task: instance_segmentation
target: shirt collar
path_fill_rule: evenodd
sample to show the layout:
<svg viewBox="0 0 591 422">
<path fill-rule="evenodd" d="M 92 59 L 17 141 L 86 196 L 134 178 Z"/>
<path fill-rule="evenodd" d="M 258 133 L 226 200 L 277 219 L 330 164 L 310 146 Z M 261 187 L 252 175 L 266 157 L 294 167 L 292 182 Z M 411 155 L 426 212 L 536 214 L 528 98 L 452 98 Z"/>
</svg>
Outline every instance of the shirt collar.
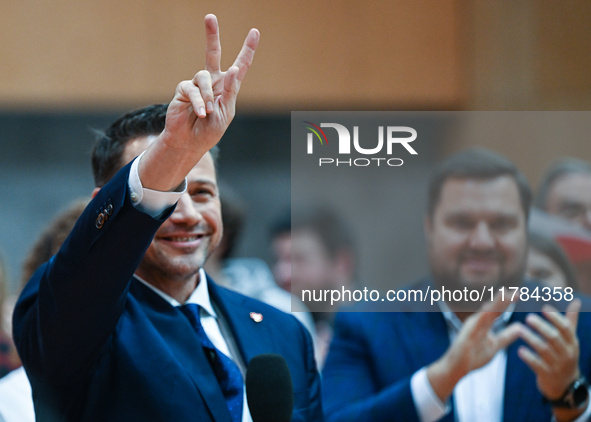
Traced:
<svg viewBox="0 0 591 422">
<path fill-rule="evenodd" d="M 463 325 L 463 324 L 453 311 L 450 308 L 445 301 L 439 301 L 438 304 L 441 310 L 449 330 L 456 335 L 459 332 Z M 515 301 L 508 306 L 505 312 L 504 312 L 498 317 L 495 320 L 492 327 L 493 332 L 497 332 L 506 327 L 514 311 L 516 305 Z"/>
<path fill-rule="evenodd" d="M 198 273 L 199 277 L 199 282 L 196 289 L 192 293 L 185 304 L 193 303 L 198 305 L 209 315 L 217 318 L 217 315 L 211 303 L 208 287 L 207 277 L 203 268 L 200 268 Z M 136 274 L 135 277 L 142 283 L 152 290 L 170 304 L 171 306 L 178 307 L 183 306 L 177 300 L 162 291 L 144 280 Z"/>
</svg>

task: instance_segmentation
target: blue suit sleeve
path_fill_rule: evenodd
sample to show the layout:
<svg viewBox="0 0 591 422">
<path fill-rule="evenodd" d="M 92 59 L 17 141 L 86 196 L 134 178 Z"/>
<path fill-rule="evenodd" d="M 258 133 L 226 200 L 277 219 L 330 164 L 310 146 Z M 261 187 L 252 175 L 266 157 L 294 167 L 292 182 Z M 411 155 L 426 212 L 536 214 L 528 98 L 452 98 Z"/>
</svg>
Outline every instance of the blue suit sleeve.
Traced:
<svg viewBox="0 0 591 422">
<path fill-rule="evenodd" d="M 127 182 L 130 164 L 121 170 L 108 184 L 101 189 L 84 211 L 58 253 L 46 264 L 40 268 L 27 285 L 17 303 L 13 319 L 13 333 L 19 353 L 29 376 L 40 378 L 52 385 L 70 385 L 80 380 L 100 358 L 122 314 L 130 280 L 143 255 L 160 224 L 167 218 L 168 212 L 160 219 L 155 219 L 137 210 L 130 202 Z M 103 224 L 97 224 L 97 217 L 108 208 L 112 213 Z"/>
<path fill-rule="evenodd" d="M 379 343 L 374 339 L 367 338 L 373 333 L 368 328 L 371 323 L 359 313 L 342 313 L 337 314 L 334 336 L 323 372 L 323 398 L 327 421 L 334 422 L 356 421 L 378 422 L 382 421 L 419 422 L 418 416 L 412 398 L 409 376 L 402 377 L 387 385 L 380 384 L 376 359 L 372 354 L 369 343 Z M 396 351 L 381 351 L 391 355 L 387 358 L 396 359 Z"/>
</svg>

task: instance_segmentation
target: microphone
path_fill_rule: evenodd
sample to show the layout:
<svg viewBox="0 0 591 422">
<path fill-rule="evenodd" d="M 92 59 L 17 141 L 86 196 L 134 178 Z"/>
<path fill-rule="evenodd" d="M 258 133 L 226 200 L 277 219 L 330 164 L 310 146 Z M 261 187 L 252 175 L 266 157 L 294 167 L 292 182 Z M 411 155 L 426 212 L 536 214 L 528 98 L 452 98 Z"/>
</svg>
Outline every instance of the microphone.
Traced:
<svg viewBox="0 0 591 422">
<path fill-rule="evenodd" d="M 283 357 L 278 354 L 270 353 L 257 355 L 251 359 L 247 369 L 245 382 L 247 401 L 253 422 L 291 422 L 294 404 L 293 383 L 287 363 Z"/>
</svg>

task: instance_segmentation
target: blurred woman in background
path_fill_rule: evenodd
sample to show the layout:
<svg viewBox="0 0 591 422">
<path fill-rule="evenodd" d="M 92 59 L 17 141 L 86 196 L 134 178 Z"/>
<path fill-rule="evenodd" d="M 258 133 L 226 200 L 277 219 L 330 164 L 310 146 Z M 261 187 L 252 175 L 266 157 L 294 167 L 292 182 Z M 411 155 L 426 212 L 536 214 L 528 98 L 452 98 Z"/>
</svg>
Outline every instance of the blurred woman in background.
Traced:
<svg viewBox="0 0 591 422">
<path fill-rule="evenodd" d="M 553 239 L 535 232 L 530 232 L 529 239 L 529 249 L 526 272 L 528 277 L 538 281 L 545 286 L 562 288 L 571 287 L 575 290 L 578 290 L 578 285 L 574 269 L 561 246 Z"/>
</svg>

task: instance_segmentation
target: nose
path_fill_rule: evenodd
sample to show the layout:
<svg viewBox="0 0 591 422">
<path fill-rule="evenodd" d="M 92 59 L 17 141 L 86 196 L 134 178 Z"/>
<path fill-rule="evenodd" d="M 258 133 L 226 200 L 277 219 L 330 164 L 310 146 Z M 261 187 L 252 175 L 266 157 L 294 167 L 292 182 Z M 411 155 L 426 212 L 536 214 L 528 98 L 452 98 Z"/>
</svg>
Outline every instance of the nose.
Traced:
<svg viewBox="0 0 591 422">
<path fill-rule="evenodd" d="M 494 247 L 495 241 L 494 237 L 487 223 L 482 221 L 475 226 L 473 231 L 471 232 L 469 241 L 472 248 L 481 250 L 485 250 L 490 249 Z"/>
<path fill-rule="evenodd" d="M 196 208 L 195 204 L 188 193 L 184 193 L 180 198 L 173 213 L 172 214 L 169 219 L 173 222 L 179 224 L 185 224 L 191 226 L 198 224 L 202 218 L 201 214 Z"/>
</svg>

